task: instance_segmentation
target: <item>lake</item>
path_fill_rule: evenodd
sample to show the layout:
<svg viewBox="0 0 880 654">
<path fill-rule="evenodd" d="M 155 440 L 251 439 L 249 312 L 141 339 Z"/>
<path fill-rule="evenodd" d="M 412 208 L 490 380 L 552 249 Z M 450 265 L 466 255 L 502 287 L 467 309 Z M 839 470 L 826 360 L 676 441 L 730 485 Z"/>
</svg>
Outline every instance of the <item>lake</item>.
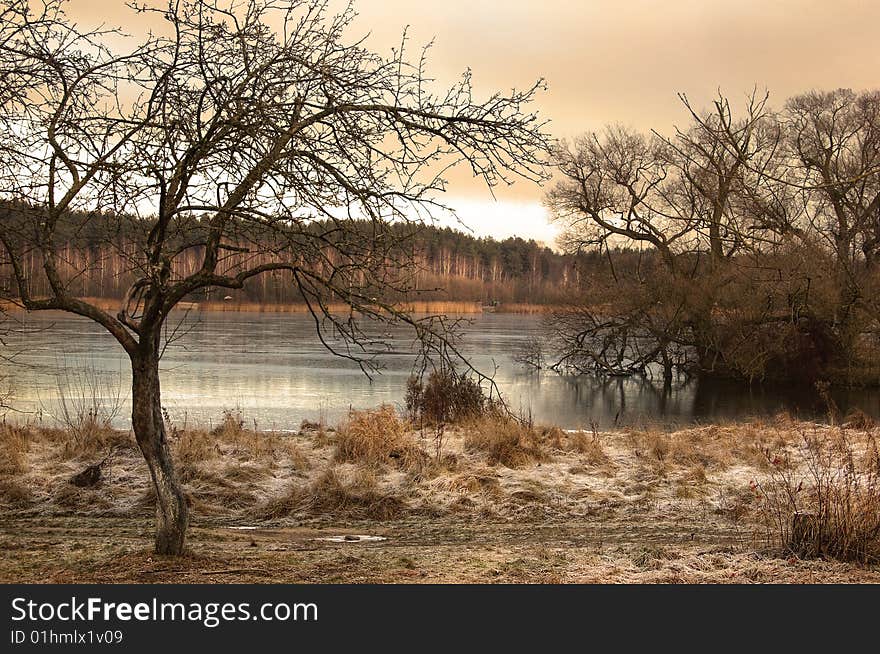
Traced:
<svg viewBox="0 0 880 654">
<path fill-rule="evenodd" d="M 296 430 L 303 419 L 336 424 L 352 409 L 371 408 L 386 402 L 402 406 L 406 382 L 412 370 L 411 333 L 399 328 L 388 332 L 393 348 L 381 358 L 386 368 L 371 381 L 351 362 L 331 355 L 319 342 L 310 316 L 303 314 L 204 312 L 188 316 L 182 337 L 168 347 L 161 364 L 163 404 L 174 424 L 216 424 L 225 409 L 240 410 L 247 423 L 261 429 Z M 660 385 L 629 379 L 606 380 L 529 372 L 514 360 L 519 344 L 542 333 L 540 316 L 487 313 L 475 316 L 465 330 L 461 349 L 479 370 L 491 372 L 512 409 L 539 422 L 557 424 L 565 428 L 649 424 L 685 424 L 744 419 L 787 411 L 803 419 L 823 419 L 827 409 L 811 389 L 772 389 L 732 384 L 690 382 L 665 393 Z M 115 426 L 129 426 L 130 398 L 128 360 L 117 342 L 93 322 L 62 313 L 17 314 L 20 323 L 6 339 L 8 352 L 16 352 L 16 365 L 3 364 L 13 393 L 6 419 L 41 421 L 49 425 L 90 406 L 94 401 L 113 414 Z M 874 416 L 880 415 L 880 396 L 875 389 L 837 392 L 834 398 L 844 412 L 855 406 Z"/>
</svg>

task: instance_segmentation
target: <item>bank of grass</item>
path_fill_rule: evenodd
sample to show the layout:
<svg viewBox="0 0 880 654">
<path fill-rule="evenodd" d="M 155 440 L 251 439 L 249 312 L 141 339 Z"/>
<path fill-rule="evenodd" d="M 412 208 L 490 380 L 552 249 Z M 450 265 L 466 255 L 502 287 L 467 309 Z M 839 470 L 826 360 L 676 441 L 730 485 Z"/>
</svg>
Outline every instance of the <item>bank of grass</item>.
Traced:
<svg viewBox="0 0 880 654">
<path fill-rule="evenodd" d="M 742 424 L 698 426 L 671 431 L 666 431 L 655 429 L 629 430 L 625 432 L 637 457 L 650 463 L 660 475 L 667 470 L 698 465 L 708 469 L 722 471 L 736 465 L 743 465 L 761 471 L 769 470 L 775 454 L 785 451 L 797 433 L 796 424 L 787 415 L 781 415 L 769 422 L 762 420 Z"/>
<path fill-rule="evenodd" d="M 668 431 L 652 429 L 570 431 L 531 425 L 496 412 L 458 424 L 417 429 L 388 405 L 371 411 L 357 411 L 335 428 L 305 423 L 298 434 L 253 431 L 237 412 L 226 412 L 214 426 L 181 430 L 169 425 L 169 442 L 196 520 L 280 528 L 306 524 L 318 528 L 358 522 L 376 526 L 415 520 L 429 533 L 459 524 L 594 526 L 597 533 L 651 532 L 651 541 L 665 553 L 660 559 L 649 553 L 626 554 L 638 570 L 668 569 L 686 555 L 680 543 L 706 539 L 726 547 L 783 562 L 814 557 L 876 566 L 878 526 L 880 465 L 873 423 L 865 419 L 836 426 L 800 423 L 786 417 L 743 424 L 698 426 Z M 149 519 L 155 510 L 148 472 L 130 433 L 102 427 L 85 439 L 63 430 L 0 424 L 0 514 L 10 519 Z M 793 546 L 791 529 L 800 515 L 814 516 L 816 542 Z M 102 479 L 92 487 L 77 487 L 69 481 L 86 466 L 102 462 Z"/>
<path fill-rule="evenodd" d="M 28 472 L 27 456 L 29 449 L 29 440 L 27 429 L 5 424 L 0 427 L 0 476 L 5 477 L 17 476 Z"/>
</svg>

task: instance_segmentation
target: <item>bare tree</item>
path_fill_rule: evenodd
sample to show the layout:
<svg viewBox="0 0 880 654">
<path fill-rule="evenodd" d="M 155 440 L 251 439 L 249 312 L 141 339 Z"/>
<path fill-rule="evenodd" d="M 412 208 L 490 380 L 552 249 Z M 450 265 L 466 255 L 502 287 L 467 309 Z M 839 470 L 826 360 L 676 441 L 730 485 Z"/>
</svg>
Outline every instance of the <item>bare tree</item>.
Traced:
<svg viewBox="0 0 880 654">
<path fill-rule="evenodd" d="M 713 102 L 712 111 L 699 113 L 684 94 L 678 95 L 691 117 L 691 125 L 685 129 L 678 128 L 673 139 L 656 134 L 667 147 L 660 153 L 672 171 L 669 203 L 677 213 L 684 213 L 700 233 L 707 247 L 712 267 L 718 267 L 724 258 L 730 258 L 748 246 L 748 225 L 742 222 L 746 217 L 734 203 L 743 192 L 747 172 L 760 165 L 779 148 L 779 135 L 767 113 L 768 94 L 759 97 L 754 91 L 747 99 L 742 118 L 735 118 L 728 98 L 720 94 Z"/>
<path fill-rule="evenodd" d="M 874 236 L 880 209 L 879 95 L 839 90 L 831 93 L 809 93 L 792 99 L 779 111 L 770 110 L 767 97 L 751 93 L 738 117 L 725 96 L 719 96 L 709 112 L 699 112 L 681 95 L 690 123 L 667 137 L 655 132 L 648 136 L 617 128 L 586 136 L 555 152 L 560 180 L 547 195 L 547 204 L 566 228 L 562 244 L 571 251 L 599 246 L 608 257 L 607 277 L 590 280 L 583 304 L 552 319 L 559 355 L 556 367 L 597 370 L 605 374 L 645 374 L 659 367 L 668 383 L 673 368 L 705 375 L 731 376 L 744 379 L 830 379 L 846 383 L 877 382 L 878 277 L 873 259 Z"/>
<path fill-rule="evenodd" d="M 751 215 L 755 233 L 773 234 L 798 241 L 799 247 L 821 257 L 825 264 L 827 281 L 835 289 L 825 302 L 829 315 L 825 318 L 843 350 L 854 350 L 866 327 L 865 314 L 876 324 L 878 316 L 876 267 L 880 210 L 880 93 L 874 91 L 857 94 L 847 88 L 827 92 L 812 91 L 792 98 L 773 117 L 779 136 L 779 149 L 760 167 L 751 167 L 744 189 L 745 203 L 743 209 Z"/>
<path fill-rule="evenodd" d="M 572 144 L 561 144 L 554 152 L 561 179 L 547 194 L 547 204 L 566 228 L 562 236 L 562 243 L 566 250 L 573 251 L 594 246 L 608 249 L 629 241 L 655 249 L 669 269 L 675 269 L 674 251 L 679 242 L 693 232 L 694 226 L 687 216 L 676 216 L 670 209 L 668 198 L 663 189 L 669 174 L 668 166 L 658 154 L 661 144 L 659 139 L 619 127 L 608 127 L 603 134 L 589 133 L 579 138 Z"/>
<path fill-rule="evenodd" d="M 812 92 L 793 98 L 787 103 L 784 116 L 787 129 L 787 142 L 795 164 L 791 177 L 805 195 L 804 202 L 809 208 L 809 222 L 811 231 L 822 236 L 830 244 L 835 257 L 840 293 L 837 321 L 843 334 L 850 339 L 855 337 L 853 321 L 857 306 L 875 305 L 872 297 L 865 298 L 863 292 L 865 273 L 870 274 L 876 261 L 880 220 L 880 92 L 860 94 L 842 89 L 826 93 Z"/>
<path fill-rule="evenodd" d="M 15 300 L 29 310 L 59 309 L 88 317 L 105 327 L 129 354 L 133 370 L 132 425 L 157 490 L 156 552 L 177 555 L 183 550 L 189 510 L 169 454 L 161 408 L 159 369 L 164 325 L 176 304 L 200 290 L 213 287 L 238 289 L 258 275 L 273 274 L 296 286 L 308 305 L 323 342 L 336 353 L 369 367 L 370 348 L 357 316 L 409 323 L 419 335 L 436 335 L 437 320 L 420 321 L 397 309 L 387 298 L 409 288 L 399 224 L 422 222 L 445 187 L 444 170 L 463 163 L 490 187 L 522 178 L 541 180 L 548 139 L 538 116 L 526 110 L 543 84 L 475 100 L 468 74 L 439 94 L 425 72 L 425 52 L 411 61 L 405 43 L 384 57 L 348 35 L 356 14 L 351 7 L 334 16 L 324 0 L 174 0 L 165 8 L 138 6 L 135 10 L 164 20 L 166 29 L 122 54 L 117 33 L 78 30 L 64 14 L 61 0 L 50 0 L 33 15 L 26 0 L 14 0 L 3 12 L 0 36 L 0 70 L 4 79 L 0 173 L 5 209 L 0 240 L 16 279 Z M 108 243 L 122 243 L 120 254 L 137 278 L 115 316 L 70 293 L 74 275 L 62 276 L 63 243 L 97 222 Z M 20 262 L 27 252 L 39 252 L 51 294 L 33 298 Z M 186 268 L 181 254 L 199 252 L 199 266 Z M 330 299 L 343 301 L 350 309 L 340 316 L 331 310 Z"/>
</svg>

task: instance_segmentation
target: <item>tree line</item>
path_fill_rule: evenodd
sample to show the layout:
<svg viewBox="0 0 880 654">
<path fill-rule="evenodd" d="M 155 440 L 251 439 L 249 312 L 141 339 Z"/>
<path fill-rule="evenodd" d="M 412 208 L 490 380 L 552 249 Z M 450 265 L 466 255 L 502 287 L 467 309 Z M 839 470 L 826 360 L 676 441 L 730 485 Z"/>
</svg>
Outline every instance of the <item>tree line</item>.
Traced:
<svg viewBox="0 0 880 654">
<path fill-rule="evenodd" d="M 382 289 L 388 301 L 413 299 L 479 302 L 483 304 L 506 303 L 560 304 L 566 302 L 577 288 L 589 257 L 563 254 L 535 241 L 514 237 L 501 240 L 478 238 L 453 228 L 425 225 L 418 228 L 402 223 L 392 228 L 396 250 L 407 250 L 407 262 L 411 269 L 411 282 L 406 289 Z M 58 234 L 58 267 L 72 294 L 93 298 L 122 299 L 141 272 L 135 264 L 139 242 L 132 233 L 142 230 L 134 217 L 122 222 L 116 217 L 83 212 L 65 221 L 70 231 Z M 202 289 L 186 298 L 190 301 L 223 299 L 229 292 L 235 300 L 269 304 L 300 303 L 305 299 L 287 271 L 279 270 L 247 281 L 240 290 Z M 22 254 L 21 264 L 29 293 L 37 298 L 52 292 L 43 271 L 43 261 L 38 249 Z M 181 272 L 196 269 L 204 254 L 202 247 L 192 247 L 174 258 L 174 269 Z M 12 267 L 4 264 L 0 253 L 0 287 L 14 292 L 16 286 Z M 247 249 L 249 238 L 239 238 L 241 248 L 256 251 L 240 254 L 249 256 L 255 264 L 271 257 L 265 245 Z M 341 257 L 328 246 L 322 260 L 313 264 L 316 268 L 337 265 Z M 0 213 L 9 224 L 22 209 L 8 204 L 0 204 Z M 369 236 L 370 223 L 353 220 L 350 229 Z M 311 229 L 316 234 L 331 228 L 326 221 L 316 221 Z M 229 256 L 220 265 L 231 269 L 238 265 L 235 256 Z M 322 291 L 328 301 L 345 299 L 328 289 Z"/>
</svg>

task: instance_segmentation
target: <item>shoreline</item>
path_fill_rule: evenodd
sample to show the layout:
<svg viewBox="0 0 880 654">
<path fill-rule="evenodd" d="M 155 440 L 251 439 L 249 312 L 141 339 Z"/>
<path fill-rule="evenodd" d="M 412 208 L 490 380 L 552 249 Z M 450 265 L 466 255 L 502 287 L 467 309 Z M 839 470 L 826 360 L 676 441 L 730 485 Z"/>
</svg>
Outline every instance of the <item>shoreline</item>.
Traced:
<svg viewBox="0 0 880 654">
<path fill-rule="evenodd" d="M 561 305 L 549 305 L 526 303 L 501 303 L 497 305 L 484 305 L 476 301 L 417 300 L 399 303 L 395 305 L 406 312 L 418 314 L 452 314 L 473 315 L 487 313 L 497 313 L 531 315 L 543 315 L 561 309 Z M 204 312 L 273 313 L 309 313 L 309 307 L 304 303 L 264 303 L 231 300 L 223 301 L 179 302 L 175 309 Z M 82 300 L 104 311 L 115 312 L 119 309 L 120 300 L 115 298 L 106 298 L 84 297 Z M 9 301 L 0 301 L 0 310 L 12 313 L 26 311 L 22 306 Z M 349 305 L 339 302 L 331 302 L 326 305 L 333 312 L 349 310 Z"/>
</svg>

